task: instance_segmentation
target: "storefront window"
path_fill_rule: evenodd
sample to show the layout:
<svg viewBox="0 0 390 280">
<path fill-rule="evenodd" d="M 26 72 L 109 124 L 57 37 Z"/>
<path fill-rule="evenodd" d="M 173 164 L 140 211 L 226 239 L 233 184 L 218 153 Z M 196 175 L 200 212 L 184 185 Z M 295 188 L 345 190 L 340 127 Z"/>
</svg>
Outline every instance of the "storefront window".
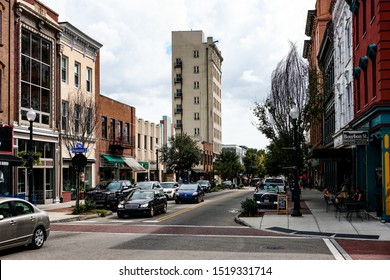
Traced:
<svg viewBox="0 0 390 280">
<path fill-rule="evenodd" d="M 18 193 L 26 193 L 26 169 L 24 168 L 18 168 Z"/>
<path fill-rule="evenodd" d="M 11 181 L 10 167 L 8 166 L 0 166 L 0 194 L 4 194 L 8 195 L 10 193 Z"/>
<path fill-rule="evenodd" d="M 53 177 L 54 170 L 52 169 L 46 169 L 45 189 L 46 191 L 46 199 L 50 199 L 54 198 L 53 183 L 54 180 Z"/>
</svg>

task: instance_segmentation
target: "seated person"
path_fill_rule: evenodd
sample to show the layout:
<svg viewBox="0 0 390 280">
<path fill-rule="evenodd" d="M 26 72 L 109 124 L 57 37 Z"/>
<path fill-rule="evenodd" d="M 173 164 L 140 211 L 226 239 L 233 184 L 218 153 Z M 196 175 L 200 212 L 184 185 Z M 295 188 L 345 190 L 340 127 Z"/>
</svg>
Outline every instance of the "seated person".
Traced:
<svg viewBox="0 0 390 280">
<path fill-rule="evenodd" d="M 331 198 L 332 195 L 331 194 L 327 188 L 325 188 L 323 192 L 324 199 L 325 198 Z"/>
<path fill-rule="evenodd" d="M 363 201 L 363 193 L 361 189 L 359 187 L 352 198 L 353 200 L 358 201 Z"/>
<path fill-rule="evenodd" d="M 346 186 L 347 185 L 343 185 L 343 186 L 340 192 L 336 194 L 335 199 L 336 202 L 338 203 L 344 200 L 349 198 L 350 195 Z"/>
<path fill-rule="evenodd" d="M 356 188 L 352 187 L 354 188 L 351 188 L 351 190 L 349 194 L 349 198 L 352 200 L 356 200 L 357 198 L 357 193 Z"/>
</svg>

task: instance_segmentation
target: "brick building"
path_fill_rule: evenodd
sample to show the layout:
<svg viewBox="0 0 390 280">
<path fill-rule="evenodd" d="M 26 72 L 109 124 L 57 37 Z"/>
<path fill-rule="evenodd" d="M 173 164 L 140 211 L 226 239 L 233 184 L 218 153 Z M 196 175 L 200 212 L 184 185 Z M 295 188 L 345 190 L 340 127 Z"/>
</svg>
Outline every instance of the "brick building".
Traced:
<svg viewBox="0 0 390 280">
<path fill-rule="evenodd" d="M 378 214 L 383 220 L 390 221 L 390 113 L 390 35 L 389 31 L 390 1 L 384 0 L 358 1 L 349 1 L 353 17 L 353 40 L 354 48 L 353 59 L 355 117 L 351 124 L 353 130 L 369 132 L 369 141 L 367 145 L 358 145 L 356 156 L 356 184 L 364 190 L 367 201 L 371 202 L 370 207 L 377 210 Z"/>
<path fill-rule="evenodd" d="M 96 165 L 98 180 L 124 180 L 122 179 L 136 181 L 136 176 L 135 172 L 146 172 L 145 168 L 140 165 L 136 159 L 136 137 L 137 133 L 136 128 L 137 122 L 135 113 L 137 112 L 134 107 L 124 104 L 105 96 L 100 95 L 98 99 L 100 120 L 97 131 L 98 140 L 96 144 L 96 159 L 100 163 Z"/>
</svg>

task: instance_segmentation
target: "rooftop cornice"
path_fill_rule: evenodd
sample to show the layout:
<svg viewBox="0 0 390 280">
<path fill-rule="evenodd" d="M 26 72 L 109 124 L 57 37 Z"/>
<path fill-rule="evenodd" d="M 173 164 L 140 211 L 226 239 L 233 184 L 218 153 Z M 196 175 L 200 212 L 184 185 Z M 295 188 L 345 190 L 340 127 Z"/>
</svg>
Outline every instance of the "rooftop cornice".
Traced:
<svg viewBox="0 0 390 280">
<path fill-rule="evenodd" d="M 62 32 L 72 38 L 72 40 L 77 41 L 94 50 L 95 52 L 99 50 L 103 45 L 84 33 L 74 26 L 68 22 L 61 22 L 59 23 L 62 28 Z"/>
<path fill-rule="evenodd" d="M 308 10 L 306 23 L 305 34 L 306 36 L 311 37 L 312 35 L 313 30 L 315 21 L 317 16 L 317 11 L 315 10 Z"/>
</svg>

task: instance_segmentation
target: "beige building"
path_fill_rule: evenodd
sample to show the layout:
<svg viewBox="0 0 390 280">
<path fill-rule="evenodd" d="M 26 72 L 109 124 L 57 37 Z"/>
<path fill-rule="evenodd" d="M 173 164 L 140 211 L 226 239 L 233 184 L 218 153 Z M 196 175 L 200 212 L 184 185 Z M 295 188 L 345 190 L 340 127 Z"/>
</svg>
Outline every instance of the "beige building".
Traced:
<svg viewBox="0 0 390 280">
<path fill-rule="evenodd" d="M 153 180 L 163 181 L 162 175 L 163 171 L 161 161 L 157 157 L 159 154 L 159 150 L 162 146 L 161 138 L 161 129 L 160 124 L 156 124 L 152 122 L 138 118 L 137 119 L 137 126 L 136 149 L 136 158 L 139 164 L 141 164 L 146 170 L 145 172 L 141 172 L 137 173 L 137 181 Z"/>
<path fill-rule="evenodd" d="M 99 94 L 99 78 L 100 74 L 99 55 L 99 51 L 102 45 L 79 30 L 68 22 L 63 22 L 59 24 L 62 28 L 60 52 L 61 60 L 60 67 L 61 95 L 61 124 L 60 143 L 61 147 L 60 172 L 60 179 L 61 193 L 75 188 L 78 181 L 82 187 L 87 189 L 95 186 L 96 170 L 94 167 L 96 160 L 96 128 L 99 120 L 97 110 L 98 107 L 96 101 Z M 77 174 L 72 166 L 72 158 L 76 154 L 72 151 L 78 144 L 87 150 L 84 154 L 87 158 L 87 164 L 84 170 L 80 176 L 81 181 L 76 179 Z"/>
<path fill-rule="evenodd" d="M 210 152 L 215 155 L 221 153 L 222 133 L 222 124 L 221 101 L 222 97 L 221 82 L 222 73 L 221 66 L 223 59 L 221 53 L 218 49 L 212 37 L 208 37 L 205 42 L 204 35 L 202 31 L 172 31 L 172 117 L 175 128 L 175 134 L 184 133 L 191 137 L 204 147 L 210 147 L 213 151 L 204 151 L 204 153 Z M 204 145 L 208 143 L 212 145 Z M 205 169 L 203 166 L 199 168 Z"/>
</svg>

